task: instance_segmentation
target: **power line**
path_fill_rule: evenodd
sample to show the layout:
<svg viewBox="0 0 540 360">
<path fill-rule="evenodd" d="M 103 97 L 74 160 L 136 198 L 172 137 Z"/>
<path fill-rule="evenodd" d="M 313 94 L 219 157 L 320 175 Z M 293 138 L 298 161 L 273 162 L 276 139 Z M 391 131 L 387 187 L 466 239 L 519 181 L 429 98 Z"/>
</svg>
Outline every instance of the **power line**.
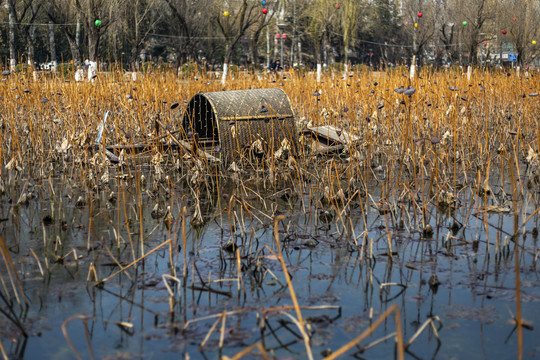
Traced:
<svg viewBox="0 0 540 360">
<path fill-rule="evenodd" d="M 398 44 L 392 44 L 376 42 L 365 40 L 355 40 L 358 42 L 389 47 L 404 48 L 410 48 L 414 47 L 412 45 Z M 465 44 L 461 43 L 458 43 L 454 44 L 438 44 L 440 45 L 434 44 L 425 44 L 421 47 L 453 47 L 466 46 Z M 343 37 L 343 34 L 338 33 L 334 31 L 331 31 L 331 33 L 337 36 Z"/>
<path fill-rule="evenodd" d="M 186 39 L 224 39 L 226 38 L 222 36 L 216 37 L 212 37 L 190 36 L 184 36 L 174 35 L 160 34 L 152 33 L 151 36 L 171 38 Z M 52 25 L 49 23 L 12 23 L 15 25 L 32 26 L 47 26 Z M 78 24 L 76 23 L 53 23 L 51 24 L 55 26 L 75 26 Z M 0 24 L 7 25 L 9 25 L 9 22 L 0 22 Z"/>
<path fill-rule="evenodd" d="M 12 24 L 16 25 L 33 26 L 48 26 L 52 23 L 20 23 L 13 22 L 15 23 Z M 57 26 L 74 26 L 78 24 L 76 23 L 53 23 L 51 24 Z M 11 24 L 8 22 L 0 22 L 0 24 L 7 25 Z"/>
<path fill-rule="evenodd" d="M 227 38 L 222 36 L 216 37 L 204 37 L 188 36 L 170 35 L 164 34 L 160 34 L 152 33 L 148 35 L 151 36 L 162 37 L 169 38 L 188 39 L 204 39 L 202 40 L 211 39 L 225 39 Z M 233 37 L 228 37 L 231 38 Z"/>
<path fill-rule="evenodd" d="M 217 37 L 189 36 L 172 35 L 151 33 L 150 36 L 161 37 L 165 38 L 186 39 L 211 40 L 216 40 L 227 39 L 226 37 L 220 36 Z M 388 47 L 403 48 L 412 48 L 412 45 L 398 44 L 392 44 L 376 42 L 365 40 L 356 40 L 357 42 Z M 435 48 L 440 47 L 456 47 L 465 46 L 465 44 L 459 43 L 455 44 L 426 44 L 422 47 L 431 47 Z M 50 23 L 14 23 L 15 25 L 34 26 L 50 26 Z M 57 26 L 76 26 L 78 23 L 52 23 L 52 25 Z M 332 31 L 333 34 L 338 36 L 343 37 L 343 35 L 336 32 Z M 0 22 L 0 24 L 7 25 L 10 23 L 8 22 Z"/>
</svg>

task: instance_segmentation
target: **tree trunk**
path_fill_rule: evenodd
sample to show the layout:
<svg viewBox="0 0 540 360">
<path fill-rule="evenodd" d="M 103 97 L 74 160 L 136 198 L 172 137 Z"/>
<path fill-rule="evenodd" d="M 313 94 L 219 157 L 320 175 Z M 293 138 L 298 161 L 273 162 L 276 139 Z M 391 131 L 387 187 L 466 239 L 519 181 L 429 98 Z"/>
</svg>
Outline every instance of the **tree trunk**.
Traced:
<svg viewBox="0 0 540 360">
<path fill-rule="evenodd" d="M 27 62 L 30 67 L 34 67 L 35 47 L 34 45 L 35 41 L 35 25 L 31 24 L 28 33 L 28 39 L 27 43 L 28 47 L 28 57 Z"/>
<path fill-rule="evenodd" d="M 417 56 L 418 55 L 417 40 L 417 31 L 415 27 L 413 30 L 413 56 Z"/>
<path fill-rule="evenodd" d="M 268 36 L 268 22 L 265 16 L 259 16 L 258 20 L 251 35 L 250 40 L 250 53 L 251 61 L 253 66 L 252 67 L 254 70 L 259 69 L 259 58 L 258 45 L 259 39 L 264 28 L 266 27 L 266 31 Z"/>
<path fill-rule="evenodd" d="M 49 42 L 51 58 L 52 67 L 51 70 L 52 72 L 56 72 L 57 59 L 56 52 L 55 36 L 54 29 L 54 25 L 52 21 L 49 21 Z"/>
<path fill-rule="evenodd" d="M 224 61 L 223 66 L 222 80 L 222 84 L 225 84 L 228 73 L 229 67 L 229 63 L 232 56 L 233 46 L 232 48 L 231 44 L 227 43 L 226 45 Z"/>
<path fill-rule="evenodd" d="M 321 38 L 316 39 L 315 48 L 315 54 L 317 65 L 317 82 L 321 82 L 322 68 L 322 35 Z"/>
<path fill-rule="evenodd" d="M 81 29 L 80 14 L 77 14 L 76 32 L 75 35 L 75 44 L 79 54 L 79 59 L 81 59 L 80 54 L 80 45 L 81 33 Z"/>
<path fill-rule="evenodd" d="M 66 37 L 68 41 L 70 48 L 72 56 L 73 61 L 75 66 L 79 66 L 82 62 L 81 54 L 79 46 L 76 40 L 71 33 L 69 36 L 66 32 Z"/>
<path fill-rule="evenodd" d="M 347 76 L 348 71 L 348 67 L 349 55 L 348 57 L 349 48 L 348 44 L 345 44 L 344 49 L 344 67 L 343 78 L 346 78 Z"/>
<path fill-rule="evenodd" d="M 222 77 L 221 81 L 223 85 L 224 84 L 226 83 L 226 79 L 228 74 L 228 63 L 224 62 L 223 67 Z"/>
<path fill-rule="evenodd" d="M 90 22 L 87 30 L 88 42 L 89 60 L 88 75 L 88 79 L 93 82 L 97 74 L 97 66 L 99 46 L 100 38 L 99 27 L 95 26 Z"/>
<path fill-rule="evenodd" d="M 269 27 L 267 27 L 266 30 L 266 39 L 267 43 L 266 54 L 266 68 L 269 68 L 270 64 L 270 34 Z"/>
<path fill-rule="evenodd" d="M 95 26 L 90 22 L 89 22 L 87 30 L 88 42 L 89 60 L 92 61 L 96 62 L 98 58 L 99 45 L 100 39 L 99 27 Z"/>
<path fill-rule="evenodd" d="M 328 59 L 327 46 L 326 37 L 327 36 L 323 35 L 322 42 L 323 42 L 322 46 L 322 50 L 323 60 L 322 58 L 323 64 L 329 65 L 328 64 Z"/>
<path fill-rule="evenodd" d="M 254 31 L 250 40 L 250 55 L 254 70 L 258 68 L 259 61 L 258 46 L 258 40 L 260 35 L 260 31 Z"/>
<path fill-rule="evenodd" d="M 476 37 L 477 33 L 475 32 L 474 31 L 470 40 L 469 47 L 469 64 L 474 65 L 477 63 L 477 48 Z"/>
<path fill-rule="evenodd" d="M 140 32 L 139 28 L 139 24 L 138 11 L 139 2 L 137 1 L 133 6 L 135 7 L 133 17 L 134 15 L 133 22 L 134 32 L 133 37 L 131 41 L 131 57 L 130 62 L 133 64 L 138 64 L 139 41 Z"/>
<path fill-rule="evenodd" d="M 15 10 L 13 0 L 7 0 L 8 9 L 9 15 L 9 39 L 10 61 L 10 71 L 14 71 L 16 66 L 16 62 L 15 41 Z"/>
</svg>

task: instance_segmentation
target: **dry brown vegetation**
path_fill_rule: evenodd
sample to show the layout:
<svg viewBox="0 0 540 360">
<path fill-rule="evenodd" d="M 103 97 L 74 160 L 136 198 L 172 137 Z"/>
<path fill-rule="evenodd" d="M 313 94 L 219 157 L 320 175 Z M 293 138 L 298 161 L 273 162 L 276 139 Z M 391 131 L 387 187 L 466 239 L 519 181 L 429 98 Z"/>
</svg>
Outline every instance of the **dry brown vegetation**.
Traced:
<svg viewBox="0 0 540 360">
<path fill-rule="evenodd" d="M 280 247 L 331 222 L 336 226 L 340 244 L 367 261 L 373 257 L 373 247 L 382 248 L 391 257 L 396 256 L 402 236 L 423 240 L 446 232 L 442 245 L 449 254 L 463 241 L 478 252 L 479 240 L 461 240 L 458 232 L 470 222 L 484 223 L 487 229 L 489 213 L 514 213 L 516 220 L 510 238 L 515 239 L 529 221 L 537 221 L 539 174 L 540 110 L 538 72 L 474 72 L 470 80 L 460 71 L 435 72 L 425 68 L 411 81 L 401 68 L 386 72 L 354 72 L 344 79 L 330 73 L 318 84 L 312 74 L 291 74 L 275 82 L 249 74 L 239 74 L 225 85 L 200 73 L 196 79 L 180 79 L 172 73 L 148 73 L 131 83 L 120 72 L 102 73 L 92 82 L 79 83 L 61 78 L 33 80 L 29 75 L 14 73 L 5 76 L 0 85 L 1 157 L 0 193 L 11 204 L 2 216 L 13 228 L 1 240 L 3 261 L 2 312 L 24 332 L 24 324 L 18 321 L 14 306 L 24 307 L 26 300 L 18 278 L 19 264 L 10 260 L 8 248 L 21 241 L 18 228 L 26 225 L 19 209 L 38 204 L 40 210 L 33 214 L 41 220 L 36 230 L 44 231 L 41 246 L 21 245 L 30 255 L 44 278 L 53 265 L 72 259 L 82 261 L 84 251 L 90 259 L 106 258 L 117 266 L 109 273 L 87 261 L 84 274 L 89 284 L 104 287 L 135 270 L 151 255 L 166 248 L 171 272 L 162 276 L 170 296 L 170 312 L 178 311 L 186 292 L 195 290 L 221 293 L 213 285 L 225 279 L 199 274 L 193 262 L 187 261 L 186 230 L 201 229 L 210 222 L 217 222 L 222 230 L 223 265 L 237 270 L 230 281 L 238 295 L 226 290 L 226 295 L 242 297 L 247 270 L 281 283 L 289 289 L 292 307 L 264 309 L 261 317 L 277 312 L 297 326 L 307 356 L 311 358 L 310 331 L 301 314 L 308 308 L 299 303 Z M 230 164 L 214 164 L 181 147 L 166 145 L 189 140 L 180 128 L 182 111 L 191 97 L 198 92 L 281 86 L 290 98 L 299 132 L 311 125 L 334 125 L 360 138 L 337 153 L 313 154 L 313 139 L 304 134 L 299 138 L 300 146 L 279 157 L 271 153 L 262 158 L 245 157 Z M 72 235 L 79 240 L 68 247 L 46 232 L 48 224 L 71 228 L 75 222 L 85 222 L 87 233 Z M 485 252 L 508 260 L 510 244 L 502 232 L 494 242 L 485 241 Z M 376 208 L 385 231 L 378 239 L 368 237 L 367 211 Z M 219 312 L 201 347 L 219 326 L 225 327 L 226 319 L 248 309 Z M 255 228 L 274 227 L 274 244 L 261 244 L 254 236 Z M 110 112 L 98 150 L 94 143 L 105 112 Z M 287 219 L 291 211 L 303 214 L 310 220 L 301 226 Z M 399 357 L 417 334 L 404 346 L 400 325 L 396 326 Z M 239 353 L 237 358 L 257 349 L 266 357 L 270 356 L 259 342 Z M 104 150 L 104 145 L 118 144 L 115 162 Z M 146 229 L 148 216 L 163 220 L 148 233 Z M 519 307 L 519 271 L 516 271 L 517 320 L 521 318 Z M 384 313 L 381 320 L 394 313 L 399 324 L 399 308 L 394 306 Z M 278 260 L 283 273 L 271 272 L 268 263 Z M 363 339 L 364 334 L 336 353 L 347 351 Z M 160 241 L 146 242 L 154 231 L 162 235 Z M 84 209 L 84 213 L 74 221 L 73 208 Z M 62 330 L 69 341 L 66 325 L 77 317 L 67 319 Z M 421 328 L 429 326 L 437 333 L 433 318 Z M 119 209 L 109 217 L 106 207 Z M 221 352 L 224 334 L 222 330 L 218 346 Z M 133 324 L 118 324 L 129 331 Z M 515 245 L 516 270 L 520 267 Z M 302 245 L 316 246 L 312 239 Z M 110 229 L 108 235 L 102 235 L 102 228 Z M 197 319 L 184 322 L 184 329 Z M 144 209 L 151 202 L 152 213 Z M 436 276 L 429 285 L 437 286 Z M 537 237 L 536 225 L 531 233 Z"/>
</svg>

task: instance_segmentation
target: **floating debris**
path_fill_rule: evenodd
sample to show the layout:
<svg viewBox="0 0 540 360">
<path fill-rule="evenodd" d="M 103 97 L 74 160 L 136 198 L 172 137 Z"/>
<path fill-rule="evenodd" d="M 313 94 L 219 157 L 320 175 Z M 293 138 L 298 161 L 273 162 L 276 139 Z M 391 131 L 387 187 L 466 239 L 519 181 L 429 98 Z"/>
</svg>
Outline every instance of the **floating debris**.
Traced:
<svg viewBox="0 0 540 360">
<path fill-rule="evenodd" d="M 423 229 L 422 232 L 424 236 L 424 237 L 429 238 L 434 234 L 434 231 L 431 225 L 430 224 L 426 224 Z"/>
<path fill-rule="evenodd" d="M 409 97 L 413 95 L 416 91 L 417 90 L 413 87 L 410 87 L 410 86 L 406 88 L 403 92 L 403 94 L 409 96 Z"/>
</svg>

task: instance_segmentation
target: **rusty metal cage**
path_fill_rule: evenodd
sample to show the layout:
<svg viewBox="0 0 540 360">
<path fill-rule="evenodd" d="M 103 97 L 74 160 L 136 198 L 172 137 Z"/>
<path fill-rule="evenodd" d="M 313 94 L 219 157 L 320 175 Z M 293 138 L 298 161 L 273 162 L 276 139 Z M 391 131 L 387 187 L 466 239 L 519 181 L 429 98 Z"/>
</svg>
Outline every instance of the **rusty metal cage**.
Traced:
<svg viewBox="0 0 540 360">
<path fill-rule="evenodd" d="M 266 153 L 276 151 L 286 143 L 291 147 L 295 146 L 298 136 L 295 125 L 294 116 L 288 97 L 282 89 L 277 88 L 264 89 L 241 90 L 218 92 L 198 93 L 189 102 L 183 117 L 182 125 L 185 132 L 196 136 L 198 145 L 226 162 L 234 161 L 239 158 L 254 150 Z"/>
</svg>

